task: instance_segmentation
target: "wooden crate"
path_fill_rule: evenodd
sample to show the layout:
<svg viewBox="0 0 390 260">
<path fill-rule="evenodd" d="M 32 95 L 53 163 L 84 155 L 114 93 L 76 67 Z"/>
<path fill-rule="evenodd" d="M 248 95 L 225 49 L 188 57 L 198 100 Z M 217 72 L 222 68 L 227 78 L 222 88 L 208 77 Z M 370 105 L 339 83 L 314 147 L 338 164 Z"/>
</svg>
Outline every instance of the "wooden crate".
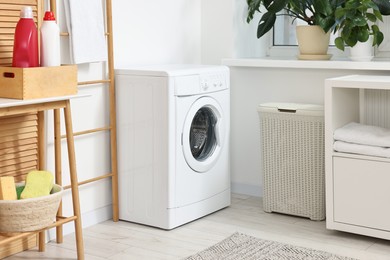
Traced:
<svg viewBox="0 0 390 260">
<path fill-rule="evenodd" d="M 38 28 L 40 28 L 43 12 L 43 0 L 0 0 L 0 67 L 0 83 L 0 98 L 28 99 L 67 95 L 72 95 L 77 93 L 77 66 L 71 66 L 48 67 L 26 68 L 15 68 L 9 67 L 12 62 L 12 55 L 14 34 L 16 25 L 19 18 L 20 11 L 23 6 L 31 6 L 33 10 L 34 18 Z"/>
<path fill-rule="evenodd" d="M 11 67 L 0 67 L 0 98 L 28 99 L 43 98 L 58 96 L 73 95 L 77 93 L 77 65 L 65 65 L 67 66 L 49 67 L 19 68 Z"/>
</svg>

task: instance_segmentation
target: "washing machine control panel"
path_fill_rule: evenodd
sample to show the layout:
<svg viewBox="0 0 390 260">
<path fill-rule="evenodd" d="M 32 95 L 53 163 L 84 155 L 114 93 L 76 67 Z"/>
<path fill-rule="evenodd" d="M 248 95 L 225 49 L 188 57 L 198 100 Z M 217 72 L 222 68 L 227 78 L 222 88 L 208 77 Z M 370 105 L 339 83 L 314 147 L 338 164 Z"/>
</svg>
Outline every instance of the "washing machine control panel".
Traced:
<svg viewBox="0 0 390 260">
<path fill-rule="evenodd" d="M 225 73 L 213 73 L 211 74 L 204 74 L 200 75 L 200 89 L 202 93 L 211 92 L 212 92 L 228 88 L 227 83 L 227 74 Z"/>
</svg>

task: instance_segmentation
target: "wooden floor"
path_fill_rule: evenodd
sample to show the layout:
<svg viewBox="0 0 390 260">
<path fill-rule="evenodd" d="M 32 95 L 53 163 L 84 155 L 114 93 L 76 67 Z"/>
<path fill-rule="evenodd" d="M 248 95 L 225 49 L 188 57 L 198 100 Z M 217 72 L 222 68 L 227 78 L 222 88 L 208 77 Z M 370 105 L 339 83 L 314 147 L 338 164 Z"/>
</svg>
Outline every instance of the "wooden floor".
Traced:
<svg viewBox="0 0 390 260">
<path fill-rule="evenodd" d="M 340 232 L 326 230 L 324 221 L 318 222 L 302 218 L 263 212 L 261 198 L 252 197 L 234 194 L 232 198 L 232 206 L 170 231 L 166 231 L 150 227 L 120 221 L 116 223 L 109 221 L 84 229 L 84 239 L 86 256 L 86 260 L 113 259 L 117 260 L 138 259 L 145 259 L 149 260 L 158 259 L 181 259 L 206 248 L 218 242 L 237 231 L 261 238 L 307 247 L 361 259 L 373 260 L 390 259 L 390 241 Z M 39 252 L 35 249 L 6 258 L 7 260 L 26 259 L 76 259 L 74 235 L 65 236 L 65 241 L 62 245 L 51 241 L 47 246 L 46 252 Z"/>
</svg>

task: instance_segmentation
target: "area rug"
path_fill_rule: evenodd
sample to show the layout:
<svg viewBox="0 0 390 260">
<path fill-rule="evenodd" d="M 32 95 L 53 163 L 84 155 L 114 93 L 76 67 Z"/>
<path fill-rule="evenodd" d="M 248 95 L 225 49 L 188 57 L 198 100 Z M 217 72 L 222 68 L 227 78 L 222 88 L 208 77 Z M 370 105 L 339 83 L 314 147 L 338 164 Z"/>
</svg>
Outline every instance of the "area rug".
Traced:
<svg viewBox="0 0 390 260">
<path fill-rule="evenodd" d="M 207 249 L 185 259 L 186 260 L 263 260 L 357 260 L 352 258 L 335 255 L 327 252 L 301 247 L 294 246 L 273 241 L 264 240 L 240 233 L 234 233 L 234 234 L 215 245 Z"/>
</svg>

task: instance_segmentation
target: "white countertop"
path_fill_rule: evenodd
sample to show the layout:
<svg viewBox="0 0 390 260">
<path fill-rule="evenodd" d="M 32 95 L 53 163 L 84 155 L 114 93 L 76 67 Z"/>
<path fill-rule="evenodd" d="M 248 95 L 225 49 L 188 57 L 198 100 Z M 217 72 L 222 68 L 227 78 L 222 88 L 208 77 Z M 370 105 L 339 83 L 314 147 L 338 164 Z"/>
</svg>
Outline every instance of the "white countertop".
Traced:
<svg viewBox="0 0 390 260">
<path fill-rule="evenodd" d="M 367 70 L 386 71 L 390 71 L 390 58 L 383 59 L 377 58 L 372 61 L 368 62 L 361 62 L 351 61 L 347 59 L 314 60 L 299 60 L 295 58 L 275 57 L 265 57 L 263 58 L 248 58 L 226 59 L 222 59 L 222 64 L 233 67 L 247 67 L 270 68 L 314 69 L 344 70 Z"/>
<path fill-rule="evenodd" d="M 78 95 L 63 96 L 59 96 L 47 98 L 35 99 L 22 100 L 18 99 L 14 99 L 0 98 L 0 108 L 4 108 L 18 106 L 30 105 L 35 104 L 53 102 L 57 101 L 61 101 L 71 99 L 85 97 L 90 95 L 84 94 L 76 94 Z"/>
</svg>

